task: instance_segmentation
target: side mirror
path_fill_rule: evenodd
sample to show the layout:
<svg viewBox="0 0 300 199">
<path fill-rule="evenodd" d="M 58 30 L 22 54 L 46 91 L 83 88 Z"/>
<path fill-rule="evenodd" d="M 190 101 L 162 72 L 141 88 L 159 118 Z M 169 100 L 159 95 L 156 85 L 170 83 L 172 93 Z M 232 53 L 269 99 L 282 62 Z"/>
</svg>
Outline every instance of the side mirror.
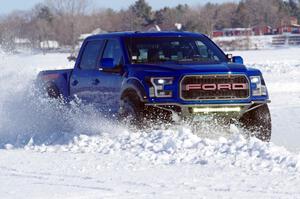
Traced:
<svg viewBox="0 0 300 199">
<path fill-rule="evenodd" d="M 103 58 L 102 60 L 101 58 L 100 64 L 100 68 L 105 69 L 103 70 L 108 69 L 113 69 L 117 66 L 114 65 L 114 59 L 112 58 Z"/>
<path fill-rule="evenodd" d="M 234 63 L 243 64 L 244 62 L 242 57 L 240 56 L 233 56 L 232 59 L 233 64 Z"/>
</svg>

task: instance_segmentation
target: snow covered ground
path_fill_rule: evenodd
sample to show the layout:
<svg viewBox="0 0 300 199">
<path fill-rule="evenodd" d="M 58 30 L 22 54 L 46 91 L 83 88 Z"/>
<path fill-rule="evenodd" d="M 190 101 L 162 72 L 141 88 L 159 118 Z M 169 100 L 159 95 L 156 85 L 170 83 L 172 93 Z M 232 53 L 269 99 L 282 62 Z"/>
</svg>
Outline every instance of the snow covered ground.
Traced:
<svg viewBox="0 0 300 199">
<path fill-rule="evenodd" d="M 278 145 L 282 145 L 293 151 L 300 151 L 300 78 L 300 48 L 286 48 L 284 49 L 253 51 L 248 51 L 232 52 L 233 54 L 242 56 L 248 66 L 261 69 L 267 84 L 272 103 L 270 105 L 273 123 L 273 132 L 272 141 Z"/>
<path fill-rule="evenodd" d="M 263 143 L 255 139 L 245 140 L 234 125 L 230 127 L 231 137 L 210 139 L 193 134 L 188 126 L 180 125 L 167 128 L 159 128 L 141 132 L 108 121 L 90 106 L 78 106 L 73 103 L 69 109 L 54 102 L 36 98 L 32 84 L 39 70 L 72 67 L 66 58 L 67 54 L 29 55 L 5 55 L 0 53 L 0 186 L 0 198 L 254 198 L 300 198 L 300 76 L 300 49 L 287 49 L 233 52 L 233 54 L 243 56 L 247 65 L 262 69 L 273 101 L 270 106 L 273 122 L 273 137 L 271 143 Z M 210 126 L 208 133 L 222 134 L 222 129 Z"/>
</svg>

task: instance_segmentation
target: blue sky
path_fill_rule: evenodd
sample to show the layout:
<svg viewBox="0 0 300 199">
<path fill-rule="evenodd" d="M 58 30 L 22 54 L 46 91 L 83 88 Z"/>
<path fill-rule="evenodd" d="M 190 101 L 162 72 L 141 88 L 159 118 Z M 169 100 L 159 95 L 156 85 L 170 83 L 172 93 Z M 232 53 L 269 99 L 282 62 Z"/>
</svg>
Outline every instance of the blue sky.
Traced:
<svg viewBox="0 0 300 199">
<path fill-rule="evenodd" d="M 14 10 L 24 10 L 29 9 L 39 2 L 43 2 L 43 0 L 0 0 L 0 15 L 2 14 L 6 14 Z M 179 4 L 179 3 L 183 4 L 185 3 L 189 5 L 196 5 L 203 4 L 208 2 L 217 3 L 239 1 L 237 0 L 147 0 L 147 1 L 154 9 L 158 9 L 163 7 L 166 6 L 175 6 Z M 97 7 L 111 8 L 116 9 L 126 8 L 136 0 L 108 0 L 110 1 L 104 0 L 93 0 Z"/>
</svg>

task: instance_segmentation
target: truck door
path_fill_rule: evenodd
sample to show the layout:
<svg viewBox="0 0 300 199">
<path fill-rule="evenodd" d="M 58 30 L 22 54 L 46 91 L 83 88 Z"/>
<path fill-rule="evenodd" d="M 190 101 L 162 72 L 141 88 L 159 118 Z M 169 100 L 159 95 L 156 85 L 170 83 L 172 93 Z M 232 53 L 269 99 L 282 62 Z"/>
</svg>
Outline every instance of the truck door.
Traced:
<svg viewBox="0 0 300 199">
<path fill-rule="evenodd" d="M 79 55 L 78 60 L 75 66 L 72 74 L 70 78 L 70 96 L 73 97 L 77 96 L 84 103 L 91 103 L 95 102 L 95 98 L 97 93 L 97 85 L 100 83 L 98 65 L 104 45 L 104 40 L 96 40 L 92 41 L 87 41 L 84 45 L 82 51 Z"/>
<path fill-rule="evenodd" d="M 97 85 L 98 98 L 98 102 L 102 105 L 101 106 L 104 111 L 108 111 L 111 115 L 118 112 L 119 108 L 119 104 L 121 91 L 122 81 L 122 67 L 124 62 L 123 57 L 123 52 L 119 40 L 115 39 L 107 39 L 105 47 L 101 59 L 105 59 L 109 58 L 114 60 L 115 70 L 101 70 L 101 65 L 99 64 L 100 69 L 97 77 L 101 82 Z"/>
</svg>

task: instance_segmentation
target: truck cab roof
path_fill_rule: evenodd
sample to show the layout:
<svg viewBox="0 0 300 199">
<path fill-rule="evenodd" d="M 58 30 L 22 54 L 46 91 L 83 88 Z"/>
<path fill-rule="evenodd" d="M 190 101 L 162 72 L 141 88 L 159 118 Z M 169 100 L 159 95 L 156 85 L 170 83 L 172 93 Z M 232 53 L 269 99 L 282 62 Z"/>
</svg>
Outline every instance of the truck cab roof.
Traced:
<svg viewBox="0 0 300 199">
<path fill-rule="evenodd" d="M 110 38 L 123 37 L 121 38 L 128 37 L 126 38 L 133 37 L 166 37 L 170 36 L 171 37 L 199 37 L 204 36 L 203 34 L 199 33 L 186 32 L 176 31 L 167 31 L 149 32 L 130 31 L 128 32 L 116 32 L 101 34 L 91 36 L 86 39 L 89 40 L 105 38 Z"/>
</svg>

